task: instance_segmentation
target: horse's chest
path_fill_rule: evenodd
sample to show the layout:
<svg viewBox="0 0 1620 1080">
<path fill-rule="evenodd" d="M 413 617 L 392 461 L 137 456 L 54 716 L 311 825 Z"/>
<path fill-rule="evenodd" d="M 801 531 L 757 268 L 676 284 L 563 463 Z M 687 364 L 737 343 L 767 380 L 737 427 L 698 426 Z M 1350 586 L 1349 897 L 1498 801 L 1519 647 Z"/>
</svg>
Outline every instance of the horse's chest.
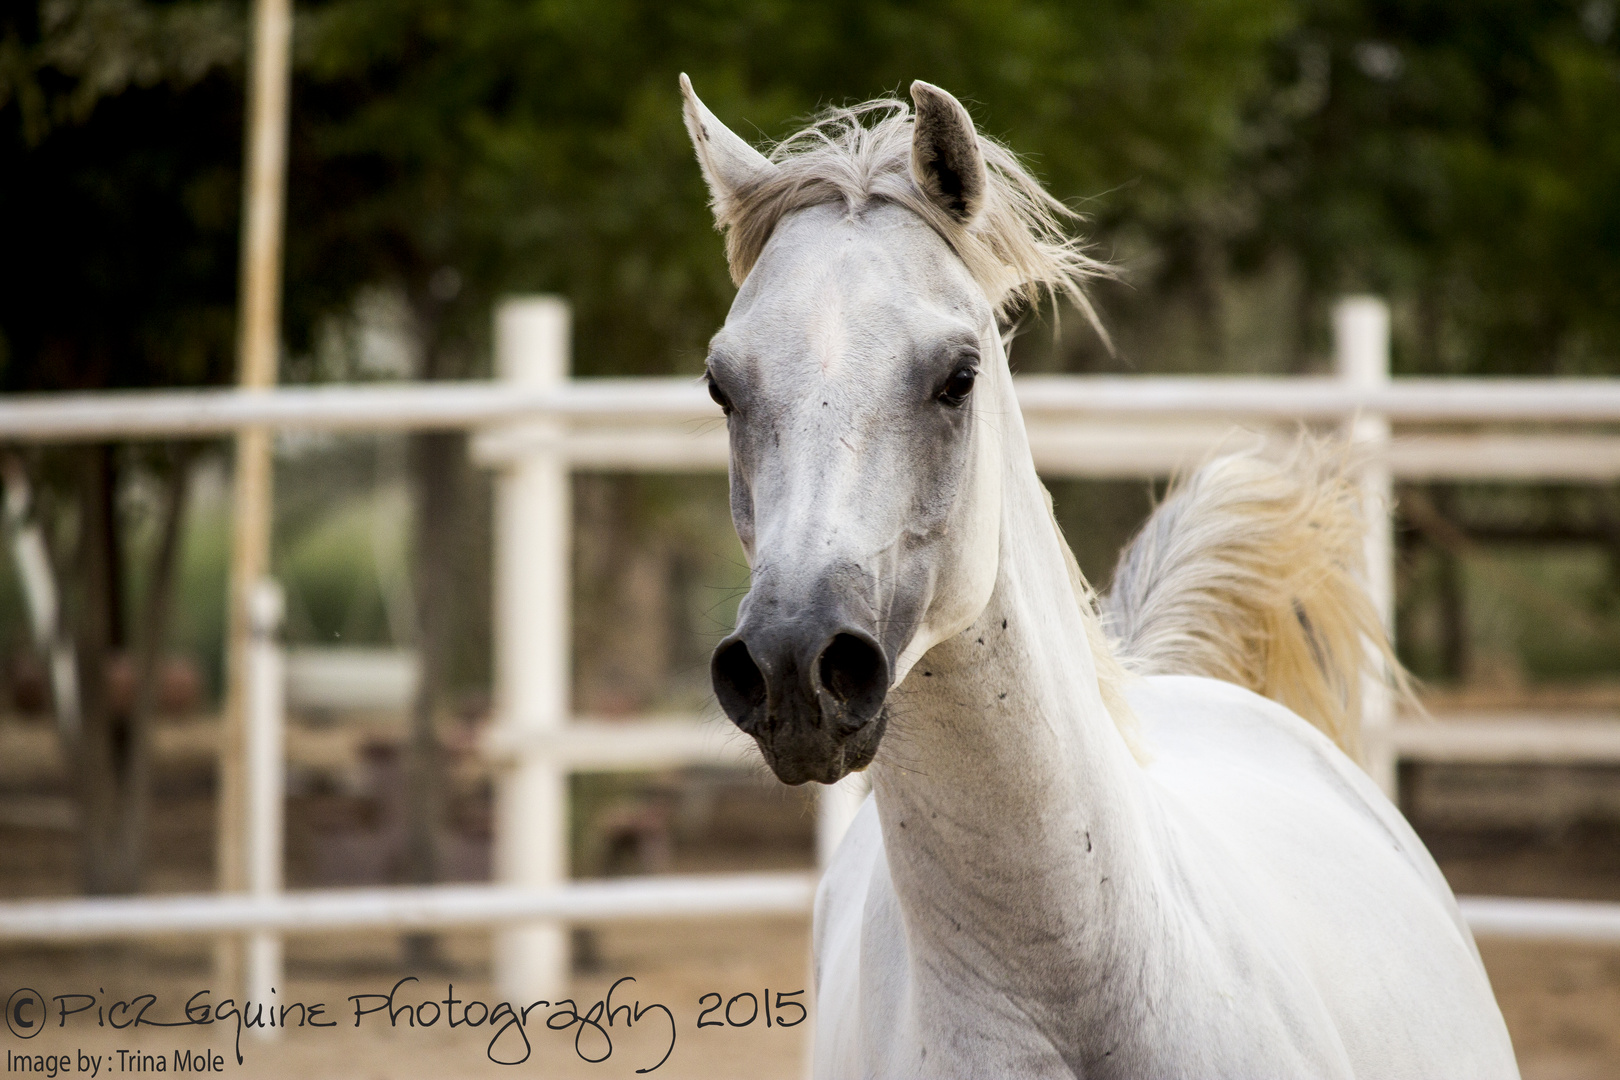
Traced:
<svg viewBox="0 0 1620 1080">
<path fill-rule="evenodd" d="M 907 927 L 872 816 L 863 814 L 855 839 L 859 865 L 834 865 L 818 916 L 819 1007 L 816 1060 L 818 1077 L 1121 1077 L 1201 1075 L 1330 1077 L 1348 1075 L 1326 1019 L 1305 1006 L 1317 997 L 1308 985 L 1294 985 L 1270 964 L 1270 972 L 1236 993 L 1206 956 L 1184 955 L 1167 964 L 1151 950 L 1121 949 L 1106 970 L 1087 970 L 1085 961 L 1052 942 L 1038 956 L 990 943 L 965 927 Z"/>
<path fill-rule="evenodd" d="M 1327 1029 L 1320 1039 L 1299 1040 L 1302 1016 L 1286 1018 L 1247 1002 L 1231 1001 L 1226 1009 L 1212 1007 L 1207 993 L 1191 978 L 1185 989 L 1162 987 L 1153 995 L 1063 1002 L 1034 990 L 1018 995 L 960 968 L 950 957 L 912 956 L 900 967 L 895 949 L 864 958 L 858 1014 L 843 1019 L 859 1027 L 858 1049 L 845 1068 L 822 1071 L 819 1075 L 941 1079 L 995 1076 L 1035 1080 L 1082 1077 L 1088 1080 L 1183 1076 L 1350 1077 L 1348 1066 Z"/>
</svg>

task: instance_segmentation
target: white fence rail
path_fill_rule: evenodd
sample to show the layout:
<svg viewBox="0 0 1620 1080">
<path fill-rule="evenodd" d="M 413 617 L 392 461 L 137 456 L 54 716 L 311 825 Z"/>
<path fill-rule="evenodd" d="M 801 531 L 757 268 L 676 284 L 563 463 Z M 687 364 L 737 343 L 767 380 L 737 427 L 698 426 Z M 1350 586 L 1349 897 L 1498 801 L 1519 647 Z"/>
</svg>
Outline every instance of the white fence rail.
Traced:
<svg viewBox="0 0 1620 1080">
<path fill-rule="evenodd" d="M 289 387 L 258 391 L 235 388 L 16 395 L 0 400 L 0 438 L 31 442 L 225 435 L 248 425 L 284 430 L 375 431 L 410 429 L 464 429 L 539 419 L 565 420 L 578 425 L 718 420 L 720 414 L 697 379 L 648 377 L 573 380 L 557 386 L 511 386 L 484 381 Z M 1394 423 L 1584 422 L 1613 424 L 1620 415 L 1620 382 L 1610 379 L 1396 379 L 1383 386 L 1358 387 L 1332 377 L 1156 376 L 1035 376 L 1017 377 L 1019 399 L 1027 419 L 1090 420 L 1178 417 L 1282 421 L 1342 419 L 1359 412 L 1382 415 Z"/>
<path fill-rule="evenodd" d="M 272 898 L 210 894 L 124 899 L 79 899 L 0 904 L 0 941 L 78 942 L 150 937 L 205 936 L 226 933 L 319 933 L 381 927 L 412 930 L 499 925 L 544 919 L 586 924 L 624 919 L 662 919 L 748 914 L 804 915 L 810 910 L 816 885 L 815 874 L 781 872 L 678 876 L 570 883 L 542 892 L 494 886 L 440 886 L 299 891 Z M 1589 901 L 1567 901 L 1475 896 L 1459 898 L 1462 912 L 1477 934 L 1540 940 L 1620 943 L 1620 905 Z"/>
<path fill-rule="evenodd" d="M 568 309 L 555 299 L 508 301 L 497 314 L 497 382 L 485 383 L 141 392 L 0 399 L 0 442 L 214 436 L 257 425 L 285 430 L 349 432 L 436 428 L 473 429 L 475 456 L 498 471 L 495 534 L 496 721 L 487 746 L 497 766 L 496 886 L 284 893 L 268 868 L 253 896 L 161 897 L 0 904 L 0 940 L 245 932 L 262 942 L 250 981 L 274 977 L 279 933 L 354 927 L 499 926 L 495 975 L 504 994 L 548 998 L 566 974 L 566 922 L 629 916 L 807 910 L 813 884 L 805 875 L 738 875 L 580 883 L 566 880 L 566 781 L 569 771 L 748 761 L 749 743 L 722 726 L 679 717 L 603 722 L 569 716 L 569 472 L 574 469 L 711 470 L 726 465 L 726 435 L 717 410 L 695 379 L 568 380 Z M 1159 476 L 1193 464 L 1230 437 L 1231 425 L 1344 424 L 1368 451 L 1367 484 L 1376 498 L 1396 479 L 1605 480 L 1620 477 L 1619 401 L 1620 380 L 1391 380 L 1388 375 L 1387 312 L 1379 302 L 1363 299 L 1342 304 L 1336 320 L 1339 378 L 1024 377 L 1016 381 L 1038 467 L 1051 476 Z M 1389 788 L 1397 755 L 1452 761 L 1620 761 L 1620 723 L 1495 716 L 1478 723 L 1395 724 L 1375 698 L 1369 719 L 1370 770 Z M 1481 933 L 1620 940 L 1620 906 L 1467 897 L 1463 909 Z M 279 690 L 259 693 L 255 801 L 260 810 L 253 866 L 279 865 L 279 769 L 265 752 L 279 719 Z M 1373 587 L 1386 614 L 1391 606 L 1390 518 L 1382 512 L 1368 525 Z M 817 846 L 830 851 L 858 801 L 858 790 L 842 786 L 824 793 Z"/>
<path fill-rule="evenodd" d="M 1195 461 L 1230 435 L 1232 425 L 1339 421 L 1359 414 L 1380 415 L 1403 427 L 1379 453 L 1396 478 L 1411 479 L 1605 480 L 1620 476 L 1620 435 L 1601 431 L 1433 431 L 1438 425 L 1485 424 L 1559 425 L 1620 423 L 1620 380 L 1580 379 L 1542 381 L 1397 379 L 1382 388 L 1358 389 L 1336 379 L 1314 378 L 1026 376 L 1015 379 L 1038 467 L 1052 476 L 1159 476 Z M 531 389 L 487 383 L 459 383 L 290 388 L 254 392 L 234 389 L 19 396 L 0 400 L 0 440 L 38 442 L 107 439 L 211 437 L 251 424 L 286 431 L 371 432 L 417 428 L 478 429 L 479 456 L 492 464 L 541 450 L 558 454 L 574 468 L 634 468 L 678 471 L 724 468 L 727 444 L 718 411 L 696 380 L 649 378 L 576 380 L 555 388 Z"/>
<path fill-rule="evenodd" d="M 569 883 L 544 891 L 482 885 L 307 890 L 270 897 L 210 894 L 120 899 L 77 899 L 0 904 L 0 941 L 85 941 L 143 937 L 210 936 L 222 933 L 280 934 L 298 932 L 333 932 L 364 928 L 424 929 L 523 923 L 538 919 L 588 923 L 630 918 L 710 917 L 731 914 L 802 914 L 809 911 L 816 883 L 814 873 L 728 873 Z"/>
</svg>

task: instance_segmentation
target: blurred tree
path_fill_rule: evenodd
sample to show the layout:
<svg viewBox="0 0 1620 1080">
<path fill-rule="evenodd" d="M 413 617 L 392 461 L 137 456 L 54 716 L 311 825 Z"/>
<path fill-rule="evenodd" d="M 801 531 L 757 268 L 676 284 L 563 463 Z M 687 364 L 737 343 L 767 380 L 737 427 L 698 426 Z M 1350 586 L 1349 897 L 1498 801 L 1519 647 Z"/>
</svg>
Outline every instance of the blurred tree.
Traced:
<svg viewBox="0 0 1620 1080">
<path fill-rule="evenodd" d="M 397 280 L 420 308 L 473 340 L 483 333 L 492 288 L 560 291 L 575 303 L 582 374 L 697 370 L 703 345 L 732 295 L 679 116 L 675 76 L 687 69 L 708 101 L 745 134 L 780 138 L 820 105 L 900 91 L 916 76 L 947 85 L 972 104 L 984 127 L 1029 154 L 1060 196 L 1078 200 L 1109 192 L 1103 215 L 1166 235 L 1190 233 L 1232 214 L 1228 177 L 1244 139 L 1244 109 L 1267 84 L 1268 46 L 1293 24 L 1286 0 L 1064 4 L 1027 0 L 929 5 L 901 2 L 767 3 L 756 0 L 677 5 L 631 0 L 549 3 L 484 0 L 450 9 L 421 0 L 329 0 L 307 6 L 301 28 L 292 239 L 307 311 L 341 298 L 356 280 L 381 275 Z"/>
<path fill-rule="evenodd" d="M 1408 373 L 1545 374 L 1614 373 L 1620 350 L 1620 154 L 1620 42 L 1611 0 L 1402 0 L 1309 0 L 1299 5 L 1300 22 L 1273 47 L 1273 83 L 1253 113 L 1260 139 L 1232 183 L 1264 193 L 1264 213 L 1234 245 L 1250 263 L 1268 253 L 1289 251 L 1301 264 L 1318 312 L 1329 297 L 1353 289 L 1390 295 L 1399 314 L 1397 366 Z"/>
<path fill-rule="evenodd" d="M 145 4 L 129 0 L 58 0 L 49 3 L 8 5 L 0 16 L 0 238 L 0 386 L 7 390 L 81 390 L 218 381 L 231 359 L 239 179 L 239 89 L 232 74 L 241 54 L 239 13 L 232 4 Z M 146 719 L 151 710 L 154 674 L 168 620 L 189 452 L 162 447 L 137 455 L 99 444 L 36 454 L 33 463 L 72 511 L 71 572 L 59 574 L 71 609 L 80 681 L 80 729 L 69 733 L 81 819 L 81 871 L 86 892 L 132 892 L 141 882 L 148 791 Z M 121 479 L 139 471 L 161 478 L 164 509 L 140 604 L 129 595 L 129 516 L 120 505 Z"/>
<path fill-rule="evenodd" d="M 1308 0 L 1299 5 L 1299 23 L 1273 46 L 1273 84 L 1253 108 L 1257 138 L 1231 183 L 1263 193 L 1264 214 L 1232 239 L 1233 260 L 1251 267 L 1284 260 L 1299 270 L 1296 341 L 1320 340 L 1331 299 L 1350 290 L 1382 293 L 1394 304 L 1394 367 L 1401 374 L 1615 375 L 1620 367 L 1620 43 L 1613 0 L 1400 0 Z M 1494 561 L 1488 574 L 1466 574 L 1459 536 L 1500 543 L 1500 511 L 1437 491 L 1432 506 L 1416 487 L 1403 494 L 1403 514 L 1410 522 L 1408 623 L 1436 625 L 1433 672 L 1458 683 L 1471 677 L 1470 607 L 1471 590 L 1511 591 L 1509 562 Z M 1558 521 L 1563 494 L 1554 487 L 1518 487 L 1503 498 L 1522 522 L 1513 544 L 1583 546 L 1620 568 L 1620 540 L 1611 529 L 1572 536 Z M 1614 625 L 1586 620 L 1587 646 L 1562 641 L 1568 669 L 1613 670 L 1589 658 L 1606 654 Z M 1565 597 L 1577 607 L 1620 603 L 1620 573 L 1611 571 L 1594 594 Z M 1402 652 L 1422 662 L 1415 639 Z M 1419 606 L 1432 610 L 1433 620 L 1417 618 Z M 1419 565 L 1435 568 L 1426 585 Z"/>
<path fill-rule="evenodd" d="M 1396 300 L 1398 367 L 1409 372 L 1613 372 L 1620 353 L 1620 39 L 1612 0 L 948 0 L 708 0 L 676 5 L 639 0 L 313 0 L 298 7 L 288 228 L 287 375 L 314 379 L 322 329 L 380 287 L 406 306 L 418 377 L 486 375 L 489 311 L 501 293 L 548 290 L 573 301 L 579 375 L 693 372 L 733 293 L 679 116 L 676 74 L 685 69 L 722 118 L 759 141 L 786 135 L 819 106 L 898 91 L 920 76 L 960 94 L 984 128 L 1027 156 L 1055 193 L 1090 213 L 1099 250 L 1122 263 L 1126 283 L 1097 290 L 1121 350 L 1111 358 L 1078 318 L 1057 339 L 1027 334 L 1014 354 L 1021 366 L 1300 370 L 1323 351 L 1328 303 L 1344 289 L 1377 289 Z M 42 0 L 0 13 L 0 227 L 10 256 L 0 275 L 0 386 L 12 390 L 214 382 L 231 369 L 240 147 L 242 0 Z M 434 780 L 431 722 L 442 696 L 456 590 L 450 577 L 467 469 L 460 437 L 424 434 L 413 440 L 415 604 L 426 679 L 416 708 L 414 877 L 431 876 Z M 131 460 L 103 448 L 48 458 L 78 507 L 80 582 L 120 580 L 116 476 Z M 84 601 L 85 648 L 120 649 L 127 621 L 109 584 L 106 614 Z"/>
</svg>

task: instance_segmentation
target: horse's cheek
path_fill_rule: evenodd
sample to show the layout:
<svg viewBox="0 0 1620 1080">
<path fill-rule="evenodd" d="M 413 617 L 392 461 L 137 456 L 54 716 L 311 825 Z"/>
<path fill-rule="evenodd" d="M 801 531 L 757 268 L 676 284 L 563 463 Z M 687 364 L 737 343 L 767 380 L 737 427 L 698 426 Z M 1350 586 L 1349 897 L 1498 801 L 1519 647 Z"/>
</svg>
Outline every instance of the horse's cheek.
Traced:
<svg viewBox="0 0 1620 1080">
<path fill-rule="evenodd" d="M 753 491 L 746 472 L 735 448 L 729 464 L 729 504 L 734 527 L 746 558 L 751 567 L 754 560 L 755 520 Z"/>
<path fill-rule="evenodd" d="M 953 622 L 965 629 L 988 603 L 994 588 L 1000 557 L 1001 475 L 999 447 L 993 439 L 969 438 L 960 443 L 960 457 L 954 468 L 953 525 L 947 541 L 947 570 L 939 590 L 949 595 L 956 610 Z M 975 435 L 983 428 L 973 428 Z"/>
</svg>

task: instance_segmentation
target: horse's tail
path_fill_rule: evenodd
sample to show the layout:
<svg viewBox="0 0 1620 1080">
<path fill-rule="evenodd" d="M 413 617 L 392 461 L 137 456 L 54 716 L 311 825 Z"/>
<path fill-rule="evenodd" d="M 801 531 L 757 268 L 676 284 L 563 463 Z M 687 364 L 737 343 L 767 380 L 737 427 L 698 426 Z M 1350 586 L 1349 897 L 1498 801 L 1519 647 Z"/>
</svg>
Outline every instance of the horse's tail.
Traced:
<svg viewBox="0 0 1620 1080">
<path fill-rule="evenodd" d="M 1364 585 L 1364 536 L 1360 486 L 1350 477 L 1345 447 L 1304 438 L 1281 461 L 1266 455 L 1262 447 L 1215 458 L 1174 488 L 1122 554 L 1103 610 L 1119 656 L 1128 668 L 1144 674 L 1198 674 L 1233 682 L 1284 704 L 1318 727 L 1354 758 L 1360 755 L 1361 680 L 1369 672 L 1391 680 L 1400 694 L 1409 694 L 1409 680 L 1395 658 L 1375 606 Z"/>
</svg>

